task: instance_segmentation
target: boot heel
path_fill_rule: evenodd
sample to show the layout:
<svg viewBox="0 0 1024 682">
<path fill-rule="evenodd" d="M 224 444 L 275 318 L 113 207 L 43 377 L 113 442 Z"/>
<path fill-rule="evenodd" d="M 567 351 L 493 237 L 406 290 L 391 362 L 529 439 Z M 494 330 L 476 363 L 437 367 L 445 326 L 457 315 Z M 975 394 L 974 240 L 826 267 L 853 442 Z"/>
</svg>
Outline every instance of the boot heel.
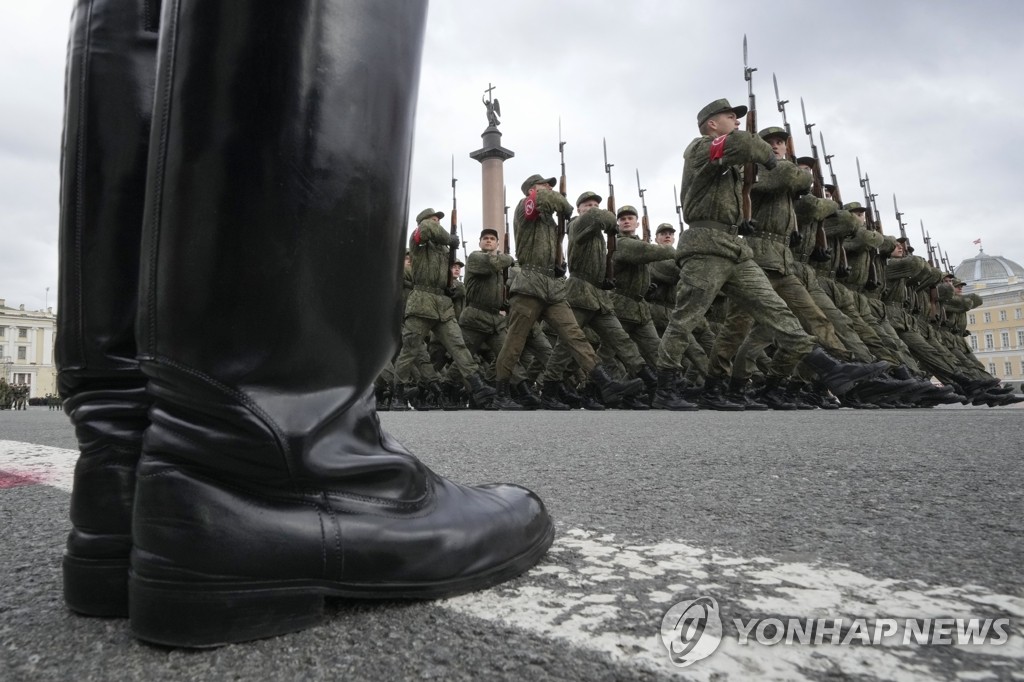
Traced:
<svg viewBox="0 0 1024 682">
<path fill-rule="evenodd" d="M 128 617 L 128 561 L 118 561 L 86 559 L 65 554 L 62 561 L 64 597 L 67 605 L 72 611 L 83 615 L 101 617 Z"/>
<path fill-rule="evenodd" d="M 129 576 L 130 628 L 136 637 L 149 642 L 176 647 L 209 647 L 275 636 L 301 630 L 318 624 L 324 617 L 324 596 L 311 587 L 266 588 L 257 586 L 228 588 L 220 587 L 198 590 L 192 585 L 142 579 L 136 576 Z"/>
</svg>

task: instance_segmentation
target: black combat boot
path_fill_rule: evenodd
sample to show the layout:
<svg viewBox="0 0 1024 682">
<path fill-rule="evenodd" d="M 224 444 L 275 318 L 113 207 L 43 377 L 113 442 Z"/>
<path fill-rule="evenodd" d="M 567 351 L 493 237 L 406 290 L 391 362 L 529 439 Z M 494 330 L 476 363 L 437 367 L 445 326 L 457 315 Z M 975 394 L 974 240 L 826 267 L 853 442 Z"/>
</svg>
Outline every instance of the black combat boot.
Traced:
<svg viewBox="0 0 1024 682">
<path fill-rule="evenodd" d="M 567 404 L 561 401 L 559 397 L 563 382 L 555 380 L 547 380 L 543 382 L 541 395 L 540 399 L 541 403 L 540 409 L 558 411 L 566 411 L 571 409 Z"/>
<path fill-rule="evenodd" d="M 887 370 L 890 366 L 888 362 L 860 363 L 848 363 L 839 361 L 827 354 L 820 346 L 816 346 L 811 353 L 804 357 L 802 361 L 809 368 L 816 373 L 821 381 L 837 396 L 841 396 L 847 392 L 859 381 L 873 377 Z"/>
<path fill-rule="evenodd" d="M 798 409 L 796 405 L 790 401 L 786 393 L 786 381 L 785 377 L 773 376 L 768 376 L 763 386 L 757 395 L 757 399 L 773 410 L 789 411 Z"/>
<path fill-rule="evenodd" d="M 486 404 L 487 401 L 495 396 L 496 390 L 485 382 L 478 373 L 473 373 L 466 377 L 467 383 L 469 384 L 472 397 L 476 404 Z"/>
<path fill-rule="evenodd" d="M 401 383 L 396 383 L 393 387 L 392 392 L 391 411 L 409 411 L 410 409 L 406 392 L 406 385 Z"/>
<path fill-rule="evenodd" d="M 80 454 L 75 468 L 70 508 L 71 529 L 62 562 L 64 598 L 71 611 L 94 616 L 128 616 L 128 557 L 131 549 L 131 518 L 137 466 L 151 401 L 145 391 L 146 379 L 138 366 L 135 328 L 138 294 L 140 241 L 143 227 L 147 161 L 156 64 L 158 18 L 151 2 L 78 0 L 74 3 L 68 56 L 60 195 L 58 308 L 55 356 L 58 389 L 75 430 Z"/>
<path fill-rule="evenodd" d="M 509 380 L 503 380 L 499 379 L 496 386 L 497 390 L 496 395 L 490 398 L 492 409 L 507 411 L 521 411 L 525 408 L 512 397 Z"/>
<path fill-rule="evenodd" d="M 697 400 L 697 405 L 702 409 L 706 409 L 720 411 L 741 411 L 745 409 L 744 404 L 730 400 L 724 393 L 724 378 L 710 375 L 706 379 L 703 389 Z"/>
<path fill-rule="evenodd" d="M 381 411 L 390 411 L 391 405 L 391 392 L 390 387 L 384 382 L 375 385 L 376 408 L 378 412 Z"/>
<path fill-rule="evenodd" d="M 397 346 L 402 299 L 398 271 L 405 242 L 411 141 L 426 3 L 371 0 L 228 3 L 176 0 L 163 5 L 153 147 L 148 180 L 137 341 L 153 404 L 137 473 L 129 592 L 131 630 L 144 640 L 175 646 L 212 646 L 304 629 L 323 619 L 325 598 L 420 599 L 448 596 L 500 583 L 535 565 L 554 539 L 552 522 L 535 494 L 514 485 L 463 487 L 438 476 L 380 428 L 371 385 Z"/>
<path fill-rule="evenodd" d="M 603 411 L 607 409 L 600 399 L 600 389 L 592 382 L 586 382 L 578 393 L 581 408 L 590 411 Z"/>
<path fill-rule="evenodd" d="M 650 365 L 645 365 L 637 372 L 637 377 L 643 381 L 648 398 L 648 403 L 652 401 L 657 391 L 657 375 Z"/>
<path fill-rule="evenodd" d="M 790 378 L 786 384 L 785 393 L 786 399 L 796 405 L 798 410 L 810 410 L 817 409 L 817 405 L 810 401 L 806 400 L 803 396 L 804 389 L 808 384 L 798 379 Z"/>
<path fill-rule="evenodd" d="M 754 396 L 747 392 L 746 388 L 748 383 L 747 379 L 736 377 L 730 377 L 728 388 L 725 394 L 727 399 L 731 402 L 743 405 L 745 410 L 750 411 L 764 411 L 770 409 L 769 406 L 757 400 Z"/>
<path fill-rule="evenodd" d="M 590 380 L 600 389 L 602 402 L 606 405 L 614 405 L 626 397 L 635 395 L 643 389 L 643 381 L 636 378 L 620 382 L 613 379 L 601 365 L 595 365 L 589 375 Z"/>
<path fill-rule="evenodd" d="M 570 385 L 566 380 L 558 382 L 558 391 L 557 396 L 559 400 L 567 405 L 571 409 L 580 409 L 585 407 L 584 404 L 586 391 Z"/>
<path fill-rule="evenodd" d="M 692 411 L 698 409 L 697 405 L 687 401 L 677 394 L 676 387 L 679 380 L 679 371 L 671 369 L 659 369 L 657 376 L 658 381 L 656 393 L 651 405 L 655 409 L 663 409 L 673 411 Z"/>
<path fill-rule="evenodd" d="M 527 410 L 535 410 L 542 406 L 542 402 L 540 398 L 533 393 L 530 389 L 528 381 L 524 380 L 511 386 L 511 392 L 515 400 Z"/>
</svg>

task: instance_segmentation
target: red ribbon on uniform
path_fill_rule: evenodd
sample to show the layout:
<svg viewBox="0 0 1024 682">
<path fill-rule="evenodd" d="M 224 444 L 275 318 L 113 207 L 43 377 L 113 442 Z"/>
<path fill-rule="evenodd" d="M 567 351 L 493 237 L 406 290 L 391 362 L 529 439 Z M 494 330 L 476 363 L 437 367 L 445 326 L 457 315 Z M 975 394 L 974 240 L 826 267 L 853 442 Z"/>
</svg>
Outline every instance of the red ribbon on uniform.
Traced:
<svg viewBox="0 0 1024 682">
<path fill-rule="evenodd" d="M 727 135 L 722 135 L 712 141 L 710 149 L 710 161 L 714 162 L 723 158 L 726 139 Z"/>
<path fill-rule="evenodd" d="M 537 192 L 535 188 L 530 190 L 529 194 L 527 196 L 524 207 L 525 218 L 530 221 L 536 220 L 539 214 L 536 207 L 536 200 Z"/>
</svg>

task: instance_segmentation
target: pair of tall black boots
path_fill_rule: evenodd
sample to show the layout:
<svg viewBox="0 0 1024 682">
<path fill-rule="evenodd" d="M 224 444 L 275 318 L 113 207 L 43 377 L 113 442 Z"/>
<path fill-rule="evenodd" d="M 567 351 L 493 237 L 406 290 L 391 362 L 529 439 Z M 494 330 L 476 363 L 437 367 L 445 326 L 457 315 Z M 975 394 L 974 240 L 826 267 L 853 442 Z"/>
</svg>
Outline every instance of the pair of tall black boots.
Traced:
<svg viewBox="0 0 1024 682">
<path fill-rule="evenodd" d="M 409 172 L 425 5 L 391 0 L 302 0 L 222 3 L 188 0 L 92 0 L 76 0 L 69 46 L 62 166 L 58 364 L 60 389 L 81 445 L 70 506 L 72 526 L 63 563 L 66 602 L 77 613 L 130 617 L 132 631 L 143 640 L 177 646 L 209 646 L 295 631 L 320 621 L 325 597 L 426 598 L 451 595 L 496 584 L 526 570 L 542 557 L 553 539 L 553 526 L 540 499 L 524 488 L 508 485 L 462 487 L 436 475 L 380 429 L 372 383 L 399 341 L 401 262 L 407 218 Z"/>
</svg>

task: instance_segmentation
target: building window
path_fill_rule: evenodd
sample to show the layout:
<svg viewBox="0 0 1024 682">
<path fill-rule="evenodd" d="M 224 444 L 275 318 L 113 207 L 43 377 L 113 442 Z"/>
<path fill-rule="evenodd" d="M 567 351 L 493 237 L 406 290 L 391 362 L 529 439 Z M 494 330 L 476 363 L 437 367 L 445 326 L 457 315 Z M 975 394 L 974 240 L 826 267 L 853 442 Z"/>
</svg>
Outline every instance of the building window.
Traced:
<svg viewBox="0 0 1024 682">
<path fill-rule="evenodd" d="M 1024 330 L 1017 330 L 1017 344 L 1018 348 L 1024 348 Z M 2 352 L 0 352 L 0 356 L 2 356 Z"/>
<path fill-rule="evenodd" d="M 28 329 L 26 328 L 19 328 L 18 331 L 18 338 L 19 338 L 23 339 L 28 337 Z"/>
<path fill-rule="evenodd" d="M 1 338 L 5 337 L 6 331 L 6 327 L 2 326 L 0 326 L 0 338 Z"/>
<path fill-rule="evenodd" d="M 971 347 L 973 351 L 977 351 L 978 349 L 978 342 L 977 335 L 973 334 L 970 337 L 970 339 Z"/>
<path fill-rule="evenodd" d="M 994 348 L 993 334 L 990 332 L 985 333 L 985 350 L 993 350 Z"/>
<path fill-rule="evenodd" d="M 984 315 L 984 322 L 986 323 L 990 323 L 991 321 L 991 313 L 989 312 L 985 312 Z"/>
<path fill-rule="evenodd" d="M 13 383 L 16 384 L 31 385 L 31 381 L 32 375 L 28 373 L 15 373 L 13 376 Z"/>
<path fill-rule="evenodd" d="M 999 313 L 999 317 L 1000 321 L 1006 321 L 1007 319 L 1007 311 L 1005 310 L 1000 310 Z"/>
<path fill-rule="evenodd" d="M 1024 361 L 1021 361 L 1021 373 L 1023 377 L 1024 375 Z"/>
<path fill-rule="evenodd" d="M 21 361 L 26 360 L 27 356 L 27 350 L 25 346 L 19 346 L 17 350 L 17 359 Z"/>
<path fill-rule="evenodd" d="M 1008 349 L 1010 345 L 1009 340 L 1009 332 L 1004 330 L 1001 334 L 1001 349 Z"/>
<path fill-rule="evenodd" d="M 976 321 L 975 315 L 972 313 L 968 315 L 968 319 L 969 325 L 975 325 Z"/>
<path fill-rule="evenodd" d="M 1015 319 L 1018 320 L 1022 319 L 1024 315 L 1021 308 L 1016 308 L 1015 311 Z M 0 332 L 2 332 L 2 328 L 0 328 Z M 2 336 L 2 333 L 0 333 L 0 336 Z"/>
<path fill-rule="evenodd" d="M 1004 363 L 1004 376 L 1008 377 L 1012 376 L 1012 363 L 1008 361 Z"/>
<path fill-rule="evenodd" d="M 996 375 L 996 367 L 994 362 L 990 362 L 988 365 L 988 373 L 994 376 Z"/>
</svg>

